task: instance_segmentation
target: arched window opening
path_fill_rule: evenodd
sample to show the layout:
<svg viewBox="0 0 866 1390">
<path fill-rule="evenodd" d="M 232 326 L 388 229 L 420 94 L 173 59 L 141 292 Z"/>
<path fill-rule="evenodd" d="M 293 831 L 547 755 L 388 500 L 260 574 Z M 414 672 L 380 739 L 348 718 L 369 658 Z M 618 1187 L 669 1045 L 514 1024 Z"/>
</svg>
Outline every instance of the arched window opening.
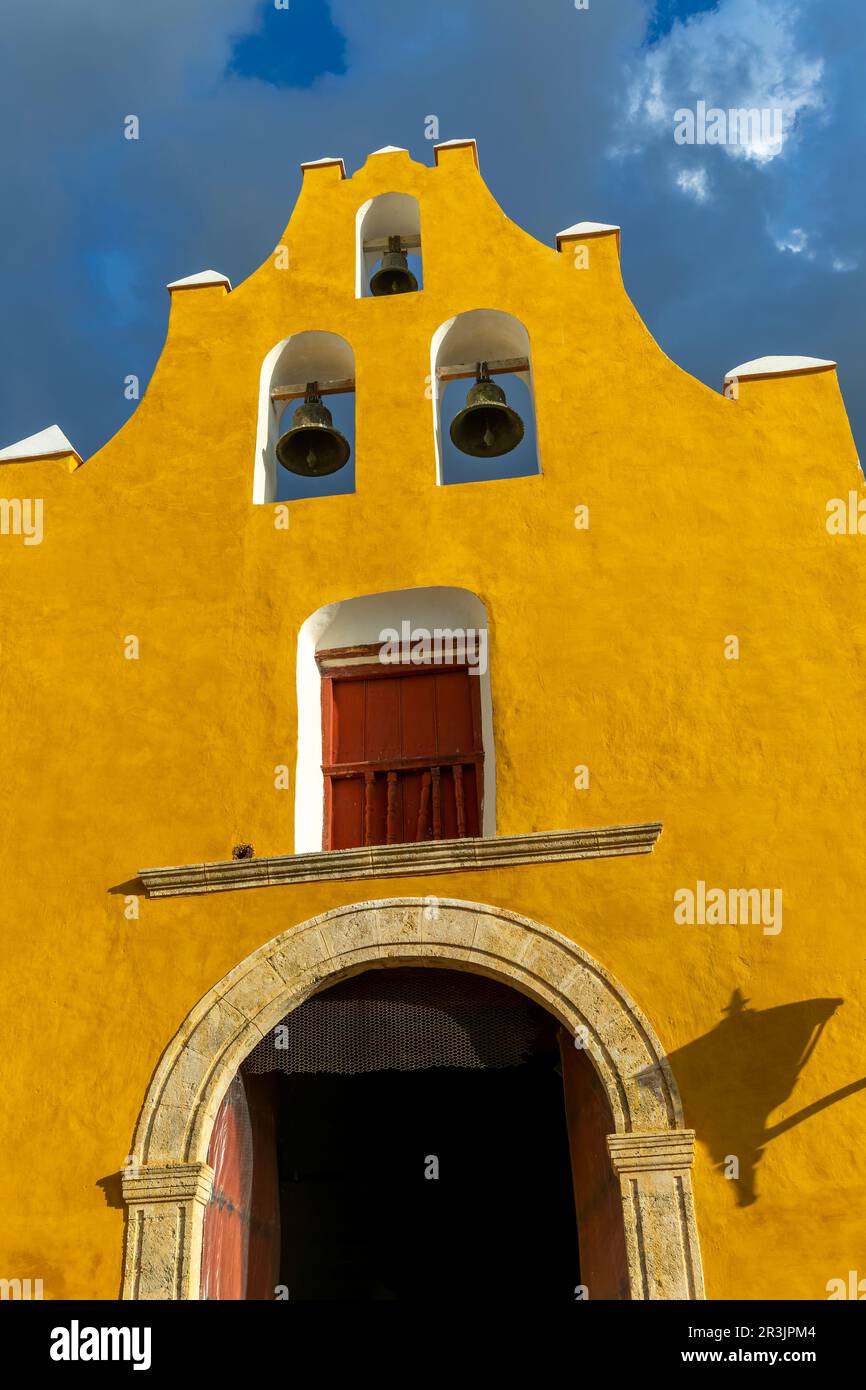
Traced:
<svg viewBox="0 0 866 1390">
<path fill-rule="evenodd" d="M 359 209 L 357 216 L 356 298 L 381 297 L 417 291 L 423 287 L 421 244 L 420 209 L 416 198 L 400 193 L 387 193 L 370 200 Z"/>
<path fill-rule="evenodd" d="M 302 625 L 297 646 L 298 742 L 295 817 L 295 852 L 365 846 L 495 835 L 495 762 L 486 610 L 476 595 L 456 588 L 421 588 L 348 599 L 321 609 Z"/>
<path fill-rule="evenodd" d="M 498 310 L 471 310 L 445 323 L 434 336 L 431 354 L 437 482 L 447 484 L 531 476 L 540 472 L 530 342 L 527 330 L 515 317 Z"/>
<path fill-rule="evenodd" d="M 307 330 L 293 335 L 275 346 L 264 361 L 261 374 L 253 501 L 261 503 L 352 493 L 355 489 L 355 356 L 349 343 L 337 334 Z"/>
</svg>

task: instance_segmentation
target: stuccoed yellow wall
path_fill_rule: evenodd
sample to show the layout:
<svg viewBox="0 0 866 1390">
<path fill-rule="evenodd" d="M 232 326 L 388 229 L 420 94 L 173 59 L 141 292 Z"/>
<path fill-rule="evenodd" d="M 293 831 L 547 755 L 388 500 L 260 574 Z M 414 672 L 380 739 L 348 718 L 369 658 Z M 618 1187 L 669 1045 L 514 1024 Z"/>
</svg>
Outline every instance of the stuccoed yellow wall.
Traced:
<svg viewBox="0 0 866 1390">
<path fill-rule="evenodd" d="M 46 1297 L 117 1297 L 124 1226 L 117 1181 L 157 1059 L 196 1000 L 249 952 L 289 926 L 342 903 L 425 892 L 502 905 L 570 935 L 615 974 L 649 1017 L 670 1052 L 689 1123 L 697 1128 L 696 1203 L 709 1297 L 825 1299 L 827 1279 L 866 1269 L 866 1091 L 857 1090 L 769 1140 L 757 1169 L 757 1201 L 742 1207 L 719 1165 L 726 1155 L 755 1156 L 762 1131 L 864 1076 L 864 623 L 861 608 L 865 538 L 828 536 L 825 503 L 863 485 L 834 372 L 742 383 L 737 402 L 704 387 L 659 351 L 623 290 L 613 235 L 591 242 L 588 269 L 537 242 L 508 220 L 484 188 L 470 147 L 445 149 L 431 170 L 398 153 L 375 156 L 349 181 L 334 166 L 308 170 L 287 232 L 288 270 L 270 260 L 230 294 L 221 286 L 174 293 L 166 345 L 145 397 L 123 430 L 75 473 L 55 460 L 0 466 L 0 495 L 45 498 L 44 544 L 0 537 L 2 704 L 2 1276 L 43 1277 Z M 448 584 L 476 591 L 489 610 L 500 834 L 661 820 L 665 829 L 653 855 L 367 883 L 328 883 L 142 902 L 139 922 L 123 915 L 139 867 L 226 859 L 240 840 L 266 855 L 292 852 L 294 789 L 275 790 L 274 765 L 295 763 L 295 649 L 300 624 L 322 604 L 367 592 Z M 456 312 L 500 308 L 522 320 L 531 336 L 543 476 L 437 488 L 427 380 L 432 333 Z M 357 493 L 290 504 L 289 531 L 275 529 L 273 507 L 251 503 L 260 364 L 275 343 L 305 328 L 342 333 L 357 353 Z M 419 197 L 424 241 L 424 292 L 390 300 L 355 299 L 355 211 L 371 196 L 396 189 Z M 784 889 L 784 929 L 675 925 L 673 893 L 701 879 L 712 885 Z M 794 1003 L 843 998 L 798 1076 L 805 1036 Z M 724 1013 L 736 988 L 750 1001 L 747 1015 Z M 590 790 L 574 789 L 575 765 L 589 765 Z M 140 660 L 124 659 L 126 635 L 140 638 Z M 739 636 L 740 660 L 724 659 L 729 634 Z M 590 507 L 589 530 L 573 525 L 579 504 Z"/>
</svg>

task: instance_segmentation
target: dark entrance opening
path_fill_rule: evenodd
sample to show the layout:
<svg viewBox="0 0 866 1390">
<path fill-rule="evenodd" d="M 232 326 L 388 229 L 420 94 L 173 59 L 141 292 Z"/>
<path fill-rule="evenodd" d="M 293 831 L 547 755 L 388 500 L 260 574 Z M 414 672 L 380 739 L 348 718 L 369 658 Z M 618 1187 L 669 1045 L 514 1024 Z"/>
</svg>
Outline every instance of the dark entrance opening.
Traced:
<svg viewBox="0 0 866 1390">
<path fill-rule="evenodd" d="M 573 1299 L 580 1280 L 577 1232 L 556 1023 L 550 1015 L 514 990 L 482 977 L 440 969 L 400 969 L 369 971 L 319 994 L 285 1019 L 285 1032 L 261 1044 L 245 1065 L 251 1071 L 278 1070 L 276 1124 L 280 1209 L 280 1281 L 291 1299 L 358 1300 Z"/>
<path fill-rule="evenodd" d="M 361 1076 L 282 1077 L 278 1132 L 281 1223 L 281 1279 L 295 1299 L 463 1300 L 510 1297 L 572 1300 L 579 1277 L 576 1230 L 561 1084 L 550 1059 L 538 1059 L 507 1070 L 433 1070 L 404 1073 L 389 1071 Z"/>
<path fill-rule="evenodd" d="M 433 966 L 374 968 L 321 990 L 285 1016 L 248 1055 L 229 1085 L 214 1121 L 207 1155 L 214 1174 L 203 1230 L 201 1297 L 208 1300 L 388 1300 L 627 1299 L 631 1296 L 621 1186 L 610 1162 L 607 1141 L 615 1126 L 604 1084 L 586 1051 L 581 1029 L 573 1036 L 542 1008 L 499 980 Z"/>
</svg>

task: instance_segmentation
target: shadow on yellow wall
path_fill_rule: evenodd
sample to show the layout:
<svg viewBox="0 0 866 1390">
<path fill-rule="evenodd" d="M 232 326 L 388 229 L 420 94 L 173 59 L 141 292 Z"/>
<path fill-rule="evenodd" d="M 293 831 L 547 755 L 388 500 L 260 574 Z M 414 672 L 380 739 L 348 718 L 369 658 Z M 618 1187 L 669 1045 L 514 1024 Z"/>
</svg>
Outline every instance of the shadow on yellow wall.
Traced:
<svg viewBox="0 0 866 1390">
<path fill-rule="evenodd" d="M 682 1089 L 690 1101 L 687 1119 L 721 1171 L 736 1171 L 730 1159 L 738 1160 L 738 1175 L 731 1178 L 739 1206 L 748 1206 L 759 1200 L 755 1186 L 756 1170 L 767 1143 L 814 1115 L 866 1087 L 865 1076 L 804 1107 L 775 1124 L 767 1125 L 768 1116 L 787 1100 L 812 1055 L 828 1021 L 844 1001 L 840 998 L 817 998 L 756 1011 L 736 988 L 719 1024 L 708 1033 L 670 1054 L 669 1060 Z"/>
</svg>

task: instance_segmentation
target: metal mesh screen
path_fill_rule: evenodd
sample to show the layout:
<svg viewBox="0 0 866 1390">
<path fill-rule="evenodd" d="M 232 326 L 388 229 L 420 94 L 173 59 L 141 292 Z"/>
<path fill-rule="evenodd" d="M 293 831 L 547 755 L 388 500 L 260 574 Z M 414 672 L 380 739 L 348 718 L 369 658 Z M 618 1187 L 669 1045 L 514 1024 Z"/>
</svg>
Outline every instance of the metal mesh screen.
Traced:
<svg viewBox="0 0 866 1390">
<path fill-rule="evenodd" d="M 469 1068 L 500 1068 L 518 1066 L 534 1055 L 555 1046 L 555 1021 L 543 1009 L 512 989 L 478 975 L 443 970 L 402 968 L 367 971 L 312 997 L 282 1020 L 244 1061 L 242 1069 L 247 1072 L 324 1073 L 352 1074 L 390 1070 L 400 1071 L 444 1067 Z"/>
</svg>

